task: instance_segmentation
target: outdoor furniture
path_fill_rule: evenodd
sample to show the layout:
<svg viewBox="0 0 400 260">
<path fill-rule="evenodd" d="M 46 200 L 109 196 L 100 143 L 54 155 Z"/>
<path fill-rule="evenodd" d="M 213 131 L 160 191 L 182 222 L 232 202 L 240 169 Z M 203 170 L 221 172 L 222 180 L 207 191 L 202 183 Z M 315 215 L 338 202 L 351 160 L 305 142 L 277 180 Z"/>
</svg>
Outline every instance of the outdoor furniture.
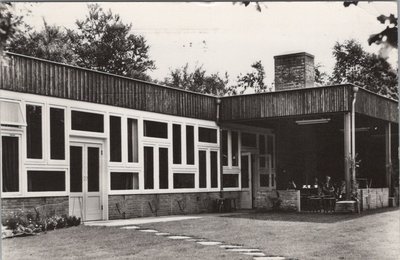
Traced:
<svg viewBox="0 0 400 260">
<path fill-rule="evenodd" d="M 326 212 L 334 212 L 335 210 L 336 198 L 334 197 L 323 197 L 322 200 L 323 211 Z"/>
</svg>

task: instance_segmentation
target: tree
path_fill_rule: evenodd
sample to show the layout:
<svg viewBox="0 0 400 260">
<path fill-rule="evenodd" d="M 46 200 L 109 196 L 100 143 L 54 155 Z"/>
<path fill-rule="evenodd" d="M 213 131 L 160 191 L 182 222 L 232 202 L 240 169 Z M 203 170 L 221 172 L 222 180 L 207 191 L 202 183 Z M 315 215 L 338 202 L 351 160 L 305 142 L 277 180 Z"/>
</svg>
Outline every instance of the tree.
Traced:
<svg viewBox="0 0 400 260">
<path fill-rule="evenodd" d="M 321 86 L 328 85 L 329 83 L 329 78 L 328 74 L 324 71 L 322 71 L 323 65 L 319 63 L 318 63 L 314 66 L 315 76 L 314 80 L 317 86 Z"/>
<path fill-rule="evenodd" d="M 75 23 L 78 27 L 76 36 L 79 40 L 75 51 L 78 56 L 77 64 L 84 67 L 125 76 L 146 80 L 151 79 L 145 72 L 155 69 L 155 62 L 149 58 L 148 52 L 149 48 L 143 36 L 131 34 L 132 24 L 124 24 L 121 20 L 119 15 L 113 14 L 110 9 L 106 12 L 97 4 L 88 4 L 89 13 L 84 20 L 79 20 Z"/>
<path fill-rule="evenodd" d="M 187 62 L 186 65 L 183 66 L 170 71 L 170 75 L 164 79 L 164 81 L 160 83 L 172 87 L 188 90 L 201 93 L 208 94 L 218 95 L 222 96 L 226 93 L 227 89 L 226 87 L 229 81 L 227 73 L 222 77 L 217 73 L 207 75 L 205 70 L 202 66 L 198 67 L 196 66 L 192 72 L 189 71 L 189 66 Z"/>
<path fill-rule="evenodd" d="M 359 43 L 354 40 L 348 40 L 343 43 L 336 43 L 333 49 L 333 56 L 335 57 L 336 61 L 331 78 L 332 83 L 339 84 L 350 82 L 382 95 L 393 98 L 398 99 L 397 88 L 397 73 L 391 66 L 386 59 L 377 55 L 366 52 Z"/>
<path fill-rule="evenodd" d="M 229 95 L 233 95 L 242 94 L 247 90 L 252 90 L 252 92 L 256 93 L 260 93 L 270 91 L 272 90 L 264 83 L 265 76 L 265 72 L 264 67 L 261 62 L 262 61 L 257 61 L 252 64 L 251 67 L 254 71 L 244 74 L 245 75 L 241 74 L 237 77 L 237 85 L 236 85 L 229 87 L 228 92 Z"/>
<path fill-rule="evenodd" d="M 3 52 L 7 44 L 13 37 L 18 30 L 18 26 L 20 25 L 22 18 L 22 17 L 15 14 L 13 10 L 13 6 L 12 3 L 6 2 L 1 2 L 0 5 L 0 58 L 1 60 L 3 56 Z"/>
<path fill-rule="evenodd" d="M 46 21 L 43 19 L 44 27 L 42 30 L 38 31 L 33 30 L 29 25 L 24 24 L 24 29 L 21 29 L 10 42 L 7 47 L 9 51 L 22 54 L 50 60 L 65 63 L 76 65 L 77 56 L 74 51 L 74 45 L 76 41 L 75 34 L 69 30 L 63 30 L 61 27 L 53 25 L 48 25 Z"/>
</svg>

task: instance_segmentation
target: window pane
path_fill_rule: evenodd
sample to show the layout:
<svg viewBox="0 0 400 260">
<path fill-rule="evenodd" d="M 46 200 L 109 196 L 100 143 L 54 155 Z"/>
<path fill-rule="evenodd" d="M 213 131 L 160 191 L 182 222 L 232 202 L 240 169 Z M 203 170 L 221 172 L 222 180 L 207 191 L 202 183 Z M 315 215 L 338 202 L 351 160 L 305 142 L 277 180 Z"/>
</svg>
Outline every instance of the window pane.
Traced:
<svg viewBox="0 0 400 260">
<path fill-rule="evenodd" d="M 273 136 L 269 135 L 267 137 L 267 153 L 271 155 L 271 167 L 274 168 L 274 141 Z"/>
<path fill-rule="evenodd" d="M 173 163 L 176 164 L 181 164 L 181 148 L 182 150 L 181 143 L 181 125 L 173 124 Z"/>
<path fill-rule="evenodd" d="M 4 136 L 2 138 L 2 172 L 3 192 L 19 192 L 19 141 L 18 137 Z"/>
<path fill-rule="evenodd" d="M 217 143 L 217 130 L 215 129 L 209 128 L 199 127 L 199 140 L 200 142 Z"/>
<path fill-rule="evenodd" d="M 190 165 L 194 165 L 194 152 L 195 154 L 194 147 L 194 127 L 192 126 L 186 126 L 186 138 L 187 156 L 187 164 Z"/>
<path fill-rule="evenodd" d="M 70 146 L 70 192 L 82 192 L 82 147 L 76 146 Z"/>
<path fill-rule="evenodd" d="M 247 156 L 241 156 L 241 184 L 242 188 L 248 188 L 249 186 L 249 157 Z"/>
<path fill-rule="evenodd" d="M 238 174 L 223 174 L 223 187 L 226 188 L 230 188 L 239 187 L 238 176 Z"/>
<path fill-rule="evenodd" d="M 27 158 L 38 159 L 42 159 L 42 109 L 40 106 L 28 105 L 26 107 L 26 113 L 27 127 L 26 131 L 27 135 Z"/>
<path fill-rule="evenodd" d="M 260 176 L 260 186 L 263 187 L 269 187 L 269 174 L 262 174 L 258 175 Z"/>
<path fill-rule="evenodd" d="M 233 131 L 232 132 L 231 134 L 232 138 L 232 166 L 238 166 L 238 137 L 239 137 L 237 132 Z"/>
<path fill-rule="evenodd" d="M 65 172 L 61 171 L 29 171 L 27 172 L 28 176 L 28 191 L 32 192 L 53 191 L 65 191 Z"/>
<path fill-rule="evenodd" d="M 166 123 L 151 121 L 146 121 L 148 120 L 144 121 L 144 136 L 150 137 L 161 138 L 168 138 L 168 124 Z"/>
<path fill-rule="evenodd" d="M 114 116 L 110 116 L 110 122 L 109 120 L 110 128 L 110 161 L 113 162 L 120 162 L 122 161 L 121 140 L 121 118 L 119 117 Z"/>
<path fill-rule="evenodd" d="M 65 128 L 64 113 L 64 109 L 52 108 L 50 108 L 50 141 L 51 159 L 64 160 L 65 158 Z"/>
<path fill-rule="evenodd" d="M 265 156 L 260 156 L 259 161 L 259 167 L 262 168 L 266 168 L 266 160 Z"/>
<path fill-rule="evenodd" d="M 135 119 L 128 119 L 128 123 L 127 121 L 128 127 L 128 162 L 133 162 L 137 163 L 138 161 L 138 127 L 137 120 Z"/>
<path fill-rule="evenodd" d="M 104 132 L 104 116 L 101 114 L 92 113 L 77 111 L 72 111 L 71 114 L 71 128 L 72 130 L 76 130 L 94 132 Z"/>
<path fill-rule="evenodd" d="M 145 189 L 153 189 L 154 187 L 154 162 L 153 151 L 153 147 L 144 147 L 144 183 Z"/>
<path fill-rule="evenodd" d="M 194 174 L 178 173 L 180 174 L 174 174 L 174 187 L 175 189 L 182 188 L 194 188 Z"/>
<path fill-rule="evenodd" d="M 221 139 L 222 145 L 222 160 L 223 166 L 228 166 L 228 131 L 226 130 L 222 130 L 222 141 Z"/>
<path fill-rule="evenodd" d="M 136 172 L 111 172 L 111 190 L 132 190 L 137 189 L 139 188 L 138 179 L 138 173 Z"/>
<path fill-rule="evenodd" d="M 252 147 L 256 147 L 257 145 L 257 139 L 255 134 L 246 133 L 242 133 L 242 144 L 243 146 Z"/>
<path fill-rule="evenodd" d="M 260 154 L 265 154 L 266 149 L 265 148 L 265 136 L 263 135 L 259 135 L 259 148 Z"/>
<path fill-rule="evenodd" d="M 169 171 L 168 164 L 168 148 L 159 148 L 159 183 L 160 189 L 168 189 L 168 175 Z"/>
<path fill-rule="evenodd" d="M 218 187 L 218 152 L 214 151 L 211 151 L 210 153 L 211 159 L 210 164 L 211 162 L 211 187 L 214 188 Z"/>
<path fill-rule="evenodd" d="M 202 188 L 206 188 L 207 184 L 206 175 L 207 177 L 207 168 L 206 155 L 206 151 L 199 151 L 199 187 Z"/>
<path fill-rule="evenodd" d="M 88 166 L 87 170 L 88 172 L 88 191 L 90 192 L 94 192 L 99 191 L 99 169 L 100 171 L 99 164 L 99 148 L 95 147 L 88 147 L 88 162 L 87 160 Z"/>
</svg>

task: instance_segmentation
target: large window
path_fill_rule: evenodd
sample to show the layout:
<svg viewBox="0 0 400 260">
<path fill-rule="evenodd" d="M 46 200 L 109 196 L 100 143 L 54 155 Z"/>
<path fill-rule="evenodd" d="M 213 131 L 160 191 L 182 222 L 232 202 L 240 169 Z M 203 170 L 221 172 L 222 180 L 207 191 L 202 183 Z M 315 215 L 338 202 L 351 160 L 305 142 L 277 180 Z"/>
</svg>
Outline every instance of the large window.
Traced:
<svg viewBox="0 0 400 260">
<path fill-rule="evenodd" d="M 137 163 L 138 161 L 138 123 L 136 119 L 132 119 L 128 118 L 127 121 L 127 126 L 128 134 L 127 132 L 128 146 L 128 162 Z"/>
<path fill-rule="evenodd" d="M 242 133 L 242 146 L 253 147 L 257 147 L 257 138 L 256 134 L 246 133 Z"/>
<path fill-rule="evenodd" d="M 222 130 L 222 141 L 221 139 L 222 145 L 222 160 L 223 166 L 228 166 L 228 135 L 228 131 L 226 130 Z"/>
<path fill-rule="evenodd" d="M 194 161 L 195 161 L 194 157 L 195 153 L 194 144 L 194 128 L 195 127 L 187 125 L 189 126 L 186 126 L 186 146 L 187 160 L 187 164 L 190 165 L 194 165 Z"/>
<path fill-rule="evenodd" d="M 147 189 L 153 189 L 154 187 L 154 151 L 153 147 L 144 147 L 144 188 Z"/>
<path fill-rule="evenodd" d="M 239 138 L 238 132 L 233 131 L 231 132 L 232 148 L 232 166 L 238 166 L 239 162 L 239 148 L 238 146 L 239 142 L 238 138 Z"/>
<path fill-rule="evenodd" d="M 139 189 L 138 177 L 138 173 L 136 172 L 111 172 L 111 190 L 135 190 Z"/>
<path fill-rule="evenodd" d="M 195 177 L 194 179 L 194 174 L 186 173 L 175 173 L 173 178 L 174 180 L 174 187 L 175 189 L 184 188 L 194 188 L 194 183 Z"/>
<path fill-rule="evenodd" d="M 116 116 L 110 116 L 109 125 L 110 123 L 110 161 L 113 162 L 121 162 L 122 160 L 121 138 L 121 118 Z"/>
<path fill-rule="evenodd" d="M 211 172 L 210 170 L 211 178 L 211 188 L 217 188 L 218 186 L 218 152 L 214 151 L 211 151 L 210 154 L 210 162 Z"/>
<path fill-rule="evenodd" d="M 207 168 L 206 151 L 200 150 L 199 153 L 199 187 L 202 188 L 206 188 L 207 186 Z"/>
<path fill-rule="evenodd" d="M 173 163 L 176 164 L 181 164 L 182 160 L 182 151 L 181 153 L 182 148 L 181 137 L 182 139 L 181 130 L 181 125 L 175 124 L 173 124 Z"/>
<path fill-rule="evenodd" d="M 145 120 L 144 123 L 144 136 L 148 137 L 163 138 L 167 139 L 168 137 L 168 124 L 166 123 Z"/>
<path fill-rule="evenodd" d="M 168 189 L 169 166 L 168 163 L 168 148 L 159 148 L 159 188 L 162 189 Z"/>
<path fill-rule="evenodd" d="M 238 174 L 223 174 L 223 187 L 226 188 L 235 188 L 239 187 L 239 183 Z"/>
<path fill-rule="evenodd" d="M 37 192 L 58 191 L 65 191 L 65 171 L 27 171 L 28 179 L 28 192 Z"/>
<path fill-rule="evenodd" d="M 56 108 L 50 108 L 50 157 L 51 159 L 60 160 L 64 160 L 65 158 L 65 126 L 64 113 L 64 109 Z"/>
<path fill-rule="evenodd" d="M 217 143 L 217 130 L 212 128 L 199 127 L 199 141 L 202 142 L 213 143 Z"/>
<path fill-rule="evenodd" d="M 2 136 L 2 182 L 3 186 L 2 188 L 3 192 L 19 192 L 19 156 L 20 152 L 19 151 L 19 138 L 11 136 Z"/>
<path fill-rule="evenodd" d="M 72 111 L 71 114 L 71 126 L 72 130 L 86 131 L 93 132 L 104 132 L 104 116 L 101 114 L 92 113 L 79 111 Z"/>
<path fill-rule="evenodd" d="M 27 105 L 26 109 L 27 131 L 26 129 L 27 137 L 27 158 L 34 159 L 43 159 L 42 150 L 42 107 L 34 105 Z"/>
</svg>

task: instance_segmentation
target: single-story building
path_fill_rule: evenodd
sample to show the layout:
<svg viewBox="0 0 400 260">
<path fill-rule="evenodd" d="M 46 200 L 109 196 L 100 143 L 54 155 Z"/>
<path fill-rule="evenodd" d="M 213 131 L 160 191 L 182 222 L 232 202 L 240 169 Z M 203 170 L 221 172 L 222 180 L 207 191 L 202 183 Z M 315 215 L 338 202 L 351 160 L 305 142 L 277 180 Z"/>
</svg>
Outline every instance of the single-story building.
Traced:
<svg viewBox="0 0 400 260">
<path fill-rule="evenodd" d="M 45 209 L 58 214 L 76 215 L 86 221 L 159 215 L 209 212 L 218 198 L 230 198 L 236 208 L 245 209 L 266 206 L 268 197 L 278 193 L 284 207 L 300 210 L 301 190 L 286 190 L 288 180 L 294 180 L 298 187 L 308 187 L 315 177 L 331 176 L 335 182 L 346 181 L 347 194 L 355 190 L 355 179 L 366 182 L 364 207 L 387 206 L 398 185 L 398 102 L 350 84 L 314 87 L 314 57 L 306 52 L 275 56 L 275 92 L 219 97 L 191 92 L 124 77 L 8 52 L 6 58 L 0 65 L 0 108 L 2 163 L 2 211 Z"/>
</svg>

